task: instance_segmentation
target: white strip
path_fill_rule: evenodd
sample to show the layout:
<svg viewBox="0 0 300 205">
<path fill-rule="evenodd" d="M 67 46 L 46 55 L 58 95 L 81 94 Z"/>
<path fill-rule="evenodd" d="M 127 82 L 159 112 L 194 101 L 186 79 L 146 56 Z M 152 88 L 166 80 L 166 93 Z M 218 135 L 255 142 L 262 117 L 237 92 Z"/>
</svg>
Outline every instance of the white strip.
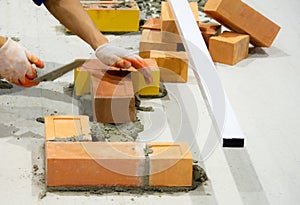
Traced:
<svg viewBox="0 0 300 205">
<path fill-rule="evenodd" d="M 192 12 L 187 1 L 183 0 L 167 0 L 170 4 L 171 9 L 176 20 L 176 24 L 182 39 L 189 58 L 189 63 L 190 63 L 198 82 L 199 87 L 206 103 L 216 130 L 220 137 L 225 138 L 239 138 L 243 140 L 244 136 L 234 112 L 232 108 L 216 71 L 215 67 L 200 31 L 200 30 L 195 20 Z"/>
</svg>

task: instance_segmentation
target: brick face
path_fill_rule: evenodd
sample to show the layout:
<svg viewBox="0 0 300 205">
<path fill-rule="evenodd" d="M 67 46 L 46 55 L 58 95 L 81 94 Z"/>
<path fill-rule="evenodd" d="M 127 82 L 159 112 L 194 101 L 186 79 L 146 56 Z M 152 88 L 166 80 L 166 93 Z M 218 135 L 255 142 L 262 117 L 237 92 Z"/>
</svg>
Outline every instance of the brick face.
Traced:
<svg viewBox="0 0 300 205">
<path fill-rule="evenodd" d="M 168 2 L 161 1 L 161 30 L 165 32 L 169 32 L 177 34 L 179 33 L 176 25 L 175 20 Z M 198 3 L 196 2 L 191 2 L 189 3 L 192 11 L 195 18 L 195 21 L 199 22 L 198 5 Z M 163 43 L 164 41 L 165 37 L 164 39 L 163 37 Z M 166 39 L 167 41 L 167 38 Z"/>
<path fill-rule="evenodd" d="M 124 123 L 134 121 L 136 120 L 135 107 L 135 103 L 133 85 L 131 80 L 129 71 L 109 70 L 102 69 L 100 68 L 92 72 L 91 79 L 93 110 L 94 119 L 98 122 L 109 123 Z M 88 66 L 97 67 L 98 60 L 93 61 L 89 61 L 90 65 Z"/>
<path fill-rule="evenodd" d="M 191 153 L 190 153 L 188 145 L 185 143 L 149 143 L 152 147 L 153 153 L 149 154 L 150 162 L 150 167 L 149 186 L 192 186 L 192 166 L 193 162 Z"/>
<path fill-rule="evenodd" d="M 155 59 L 160 69 L 160 71 L 161 81 L 166 82 L 187 82 L 188 78 L 188 60 L 187 56 L 185 52 L 160 51 L 152 50 L 150 51 L 140 52 L 140 56 L 144 58 L 150 58 Z"/>
<path fill-rule="evenodd" d="M 182 43 L 174 42 L 162 42 L 162 37 L 163 33 L 160 31 L 154 30 L 144 29 L 141 36 L 140 43 L 139 51 L 161 50 L 164 51 L 176 51 L 183 47 Z M 171 34 L 174 35 L 176 34 Z"/>
<path fill-rule="evenodd" d="M 117 143 L 95 142 L 86 142 L 82 143 L 76 142 L 46 142 L 46 180 L 47 186 L 129 186 L 144 186 L 144 181 L 143 177 L 144 173 L 144 164 L 145 158 L 143 149 L 144 145 L 136 143 Z"/>
<path fill-rule="evenodd" d="M 76 116 L 63 115 L 59 116 L 46 116 L 45 119 L 45 141 L 54 140 L 57 138 L 66 138 L 74 136 L 83 135 L 84 135 L 89 138 L 90 129 L 89 120 L 88 116 Z"/>
<path fill-rule="evenodd" d="M 248 56 L 249 44 L 249 36 L 244 34 L 240 34 L 231 32 L 223 32 L 221 35 L 217 36 L 211 37 L 209 41 L 209 51 L 212 58 L 214 62 L 225 63 L 223 64 L 233 65 L 237 63 Z"/>
<path fill-rule="evenodd" d="M 254 46 L 263 47 L 268 47 L 272 44 L 280 29 L 280 27 L 270 20 L 246 4 L 239 0 L 208 0 L 204 8 L 204 12 L 208 15 L 216 20 L 223 25 L 232 30 L 238 33 L 245 33 L 250 35 L 250 41 Z"/>
</svg>

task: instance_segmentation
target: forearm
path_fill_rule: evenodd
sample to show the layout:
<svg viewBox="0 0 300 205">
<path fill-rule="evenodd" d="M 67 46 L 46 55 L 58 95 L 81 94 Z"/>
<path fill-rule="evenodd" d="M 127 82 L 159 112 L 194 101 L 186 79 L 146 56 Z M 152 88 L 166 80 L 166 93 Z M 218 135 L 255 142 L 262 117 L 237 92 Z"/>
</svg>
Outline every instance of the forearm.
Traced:
<svg viewBox="0 0 300 205">
<path fill-rule="evenodd" d="M 0 36 L 0 48 L 6 43 L 7 39 L 7 38 Z"/>
<path fill-rule="evenodd" d="M 91 19 L 83 8 L 79 0 L 47 0 L 44 4 L 51 14 L 61 22 L 65 26 L 87 43 L 95 50 L 101 45 L 108 42 L 107 38 L 99 31 Z"/>
</svg>

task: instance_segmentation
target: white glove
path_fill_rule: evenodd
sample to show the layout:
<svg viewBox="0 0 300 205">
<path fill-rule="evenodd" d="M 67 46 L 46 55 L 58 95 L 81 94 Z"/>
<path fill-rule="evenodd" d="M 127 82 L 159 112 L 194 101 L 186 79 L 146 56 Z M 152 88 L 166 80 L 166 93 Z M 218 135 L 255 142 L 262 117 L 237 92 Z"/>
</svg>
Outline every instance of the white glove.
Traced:
<svg viewBox="0 0 300 205">
<path fill-rule="evenodd" d="M 152 83 L 152 79 L 151 72 L 148 68 L 149 67 L 145 61 L 139 56 L 127 50 L 110 44 L 111 43 L 107 43 L 102 45 L 96 49 L 95 54 L 100 61 L 105 64 L 109 66 L 114 66 L 120 68 L 124 68 L 126 69 L 132 66 L 142 73 L 147 83 Z"/>
<path fill-rule="evenodd" d="M 33 55 L 28 52 L 25 48 L 21 46 L 16 42 L 9 38 L 5 43 L 0 49 L 0 76 L 5 79 L 12 83 L 20 86 L 29 87 L 37 85 L 39 83 L 31 81 L 36 77 L 36 71 L 31 64 L 35 64 L 39 68 L 45 67 L 42 61 Z"/>
</svg>

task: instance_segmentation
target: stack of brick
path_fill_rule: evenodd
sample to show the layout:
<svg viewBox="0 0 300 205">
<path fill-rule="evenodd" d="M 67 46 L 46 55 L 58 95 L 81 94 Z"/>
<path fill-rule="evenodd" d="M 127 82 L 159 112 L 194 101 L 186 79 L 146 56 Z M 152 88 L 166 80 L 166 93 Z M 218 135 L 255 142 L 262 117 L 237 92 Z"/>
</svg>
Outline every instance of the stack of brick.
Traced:
<svg viewBox="0 0 300 205">
<path fill-rule="evenodd" d="M 208 0 L 204 8 L 205 13 L 232 31 L 230 32 L 225 32 L 218 36 L 210 37 L 209 40 L 209 50 L 213 61 L 226 64 L 233 65 L 240 61 L 248 56 L 249 42 L 253 45 L 259 47 L 270 47 L 278 33 L 280 29 L 280 27 L 252 8 L 240 0 Z"/>
<path fill-rule="evenodd" d="M 161 2 L 161 19 L 151 19 L 142 27 L 143 29 L 140 41 L 140 55 L 144 58 L 150 58 L 155 59 L 160 69 L 161 74 L 159 79 L 163 82 L 187 82 L 188 65 L 187 56 L 184 50 L 183 44 L 178 32 L 175 22 L 175 20 L 171 12 L 168 2 Z M 199 22 L 198 11 L 198 6 L 196 2 L 191 2 L 190 6 L 193 11 L 196 21 Z"/>
<path fill-rule="evenodd" d="M 142 33 L 140 41 L 140 56 L 147 58 L 151 58 L 156 59 L 157 63 L 160 68 L 162 82 L 187 82 L 188 78 L 188 60 L 183 44 L 182 40 L 177 29 L 174 17 L 172 13 L 168 2 L 161 2 L 161 18 L 153 18 L 148 20 L 142 27 Z M 201 23 L 199 19 L 198 10 L 198 6 L 197 2 L 190 2 L 190 7 L 201 32 L 204 38 L 206 45 L 208 46 L 210 37 L 215 36 L 219 34 L 221 30 L 221 25 L 217 24 L 207 23 Z"/>
</svg>

